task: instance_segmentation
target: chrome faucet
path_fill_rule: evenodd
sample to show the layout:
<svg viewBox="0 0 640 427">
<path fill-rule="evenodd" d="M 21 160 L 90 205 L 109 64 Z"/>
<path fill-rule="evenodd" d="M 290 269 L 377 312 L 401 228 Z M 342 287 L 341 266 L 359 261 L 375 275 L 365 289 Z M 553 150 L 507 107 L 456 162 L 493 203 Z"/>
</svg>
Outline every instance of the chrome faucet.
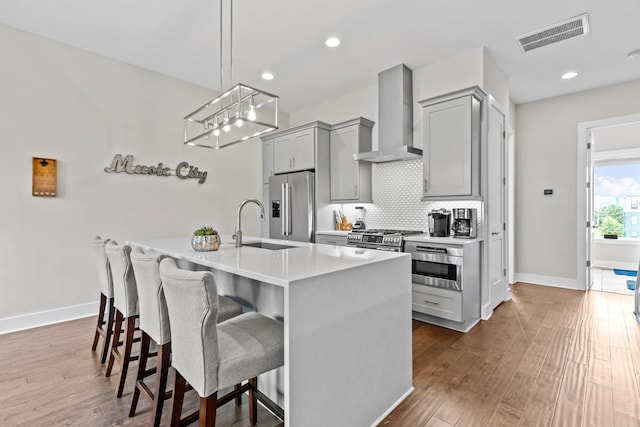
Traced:
<svg viewBox="0 0 640 427">
<path fill-rule="evenodd" d="M 260 210 L 260 214 L 261 218 L 264 218 L 264 208 L 262 204 L 259 200 L 255 199 L 246 199 L 239 205 L 237 209 L 237 213 L 235 233 L 232 237 L 236 240 L 235 245 L 237 247 L 241 247 L 242 245 L 241 217 L 242 210 L 244 206 L 248 203 L 252 202 L 259 206 Z"/>
</svg>

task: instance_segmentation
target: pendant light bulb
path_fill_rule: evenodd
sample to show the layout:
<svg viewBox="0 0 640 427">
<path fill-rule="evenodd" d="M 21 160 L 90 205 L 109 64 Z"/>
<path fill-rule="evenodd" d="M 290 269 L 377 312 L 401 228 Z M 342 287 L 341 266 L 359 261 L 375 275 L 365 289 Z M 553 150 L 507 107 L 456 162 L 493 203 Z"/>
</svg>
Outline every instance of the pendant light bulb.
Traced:
<svg viewBox="0 0 640 427">
<path fill-rule="evenodd" d="M 218 118 L 216 117 L 214 117 L 213 126 L 214 132 L 213 130 L 213 135 L 217 137 L 218 136 L 220 135 L 220 131 L 219 127 Z"/>
<path fill-rule="evenodd" d="M 239 109 L 235 114 L 235 120 L 234 124 L 239 128 L 243 126 L 244 122 L 242 118 L 241 117 Z"/>
<path fill-rule="evenodd" d="M 255 106 L 253 102 L 253 97 L 250 98 L 250 103 L 248 112 L 247 117 L 250 121 L 255 121 L 256 119 L 256 111 Z"/>
</svg>

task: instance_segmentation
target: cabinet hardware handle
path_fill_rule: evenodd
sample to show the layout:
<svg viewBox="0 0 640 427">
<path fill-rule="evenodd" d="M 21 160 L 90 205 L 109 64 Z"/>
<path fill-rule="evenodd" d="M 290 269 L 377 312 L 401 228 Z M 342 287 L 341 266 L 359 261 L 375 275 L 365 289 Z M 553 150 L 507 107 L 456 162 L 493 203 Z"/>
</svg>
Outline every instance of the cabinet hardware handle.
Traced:
<svg viewBox="0 0 640 427">
<path fill-rule="evenodd" d="M 491 235 L 494 236 L 499 234 L 499 232 L 491 232 Z"/>
<path fill-rule="evenodd" d="M 358 185 L 355 185 L 354 188 L 355 191 L 354 192 L 357 197 L 358 193 Z"/>
<path fill-rule="evenodd" d="M 439 305 L 439 302 L 428 300 L 424 300 L 424 302 L 433 304 L 438 305 Z"/>
<path fill-rule="evenodd" d="M 423 191 L 426 192 L 427 192 L 428 188 L 428 183 L 427 179 L 424 179 L 424 187 Z"/>
</svg>

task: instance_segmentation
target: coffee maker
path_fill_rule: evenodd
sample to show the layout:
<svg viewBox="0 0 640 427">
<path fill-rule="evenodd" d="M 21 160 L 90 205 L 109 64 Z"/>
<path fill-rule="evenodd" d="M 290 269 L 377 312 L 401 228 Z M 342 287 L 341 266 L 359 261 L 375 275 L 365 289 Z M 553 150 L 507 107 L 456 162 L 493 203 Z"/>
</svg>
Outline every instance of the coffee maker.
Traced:
<svg viewBox="0 0 640 427">
<path fill-rule="evenodd" d="M 450 235 L 451 221 L 451 212 L 446 209 L 440 209 L 438 210 L 433 210 L 428 213 L 429 227 L 429 233 L 431 237 L 447 237 Z"/>
<path fill-rule="evenodd" d="M 458 238 L 464 238 L 471 239 L 477 237 L 477 209 L 467 208 L 455 208 L 453 211 L 453 226 L 452 224 L 453 237 Z"/>
</svg>

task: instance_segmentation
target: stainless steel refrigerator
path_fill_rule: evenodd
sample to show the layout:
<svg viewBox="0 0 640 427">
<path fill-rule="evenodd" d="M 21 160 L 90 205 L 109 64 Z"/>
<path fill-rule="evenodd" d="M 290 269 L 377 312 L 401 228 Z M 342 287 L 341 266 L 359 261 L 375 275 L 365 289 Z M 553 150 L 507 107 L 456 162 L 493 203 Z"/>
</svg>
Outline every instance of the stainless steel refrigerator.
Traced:
<svg viewBox="0 0 640 427">
<path fill-rule="evenodd" d="M 314 172 L 297 172 L 295 173 L 271 176 L 269 180 L 269 237 L 275 239 L 281 239 L 308 242 L 313 242 L 315 223 L 314 189 Z"/>
</svg>

